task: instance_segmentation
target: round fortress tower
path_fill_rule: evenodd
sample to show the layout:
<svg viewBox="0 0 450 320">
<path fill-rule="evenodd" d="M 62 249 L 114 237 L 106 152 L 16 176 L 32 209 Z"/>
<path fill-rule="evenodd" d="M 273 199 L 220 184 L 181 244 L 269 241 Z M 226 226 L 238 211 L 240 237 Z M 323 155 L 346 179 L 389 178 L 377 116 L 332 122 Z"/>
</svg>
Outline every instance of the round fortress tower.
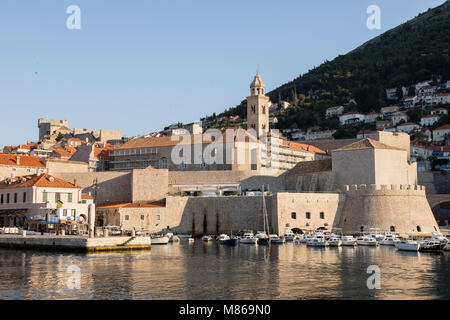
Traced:
<svg viewBox="0 0 450 320">
<path fill-rule="evenodd" d="M 425 187 L 416 185 L 373 185 L 358 185 L 345 186 L 346 199 L 342 211 L 340 219 L 339 226 L 344 233 L 357 233 L 363 231 L 368 231 L 372 228 L 399 233 L 427 233 L 439 231 L 439 229 L 428 202 L 425 193 Z"/>
</svg>

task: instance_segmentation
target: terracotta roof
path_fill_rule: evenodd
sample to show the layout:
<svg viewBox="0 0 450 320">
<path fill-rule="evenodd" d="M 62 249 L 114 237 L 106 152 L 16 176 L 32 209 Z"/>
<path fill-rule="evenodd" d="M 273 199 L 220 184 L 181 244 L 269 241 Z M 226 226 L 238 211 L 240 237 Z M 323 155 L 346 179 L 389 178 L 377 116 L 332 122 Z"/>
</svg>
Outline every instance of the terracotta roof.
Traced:
<svg viewBox="0 0 450 320">
<path fill-rule="evenodd" d="M 88 199 L 92 200 L 93 198 L 91 195 L 84 193 L 81 194 L 81 199 Z"/>
<path fill-rule="evenodd" d="M 435 129 L 434 131 L 443 130 L 450 130 L 450 124 L 445 124 L 447 125 L 444 125 Z"/>
<path fill-rule="evenodd" d="M 382 112 L 387 111 L 391 111 L 400 109 L 399 108 L 399 106 L 392 106 L 388 107 L 385 107 L 381 108 L 381 110 Z"/>
<path fill-rule="evenodd" d="M 107 203 L 99 205 L 95 208 L 99 209 L 120 208 L 158 208 L 165 207 L 165 203 L 163 202 L 158 202 L 154 203 Z"/>
<path fill-rule="evenodd" d="M 0 189 L 9 189 L 29 187 L 35 186 L 36 187 L 59 188 L 82 188 L 79 186 L 74 184 L 60 178 L 58 178 L 48 174 L 42 174 L 40 175 L 29 175 L 18 177 L 8 178 L 0 182 Z"/>
<path fill-rule="evenodd" d="M 25 167 L 38 167 L 45 168 L 45 165 L 39 157 L 35 156 L 26 156 L 7 154 L 0 154 L 0 165 L 20 166 Z"/>
<path fill-rule="evenodd" d="M 442 111 L 440 110 L 444 111 L 447 111 L 447 109 L 442 107 L 439 107 L 432 110 L 433 111 Z"/>
<path fill-rule="evenodd" d="M 368 138 L 366 138 L 343 147 L 338 149 L 333 150 L 333 152 L 340 151 L 362 150 L 365 149 L 385 149 L 396 150 L 400 150 L 404 151 L 403 149 L 387 145 L 378 141 Z"/>
<path fill-rule="evenodd" d="M 439 115 L 425 115 L 427 116 L 423 116 L 422 118 L 440 118 Z"/>
<path fill-rule="evenodd" d="M 397 126 L 398 127 L 404 126 L 408 126 L 413 125 L 418 126 L 420 126 L 415 123 L 409 122 L 405 123 L 404 123 Z"/>
<path fill-rule="evenodd" d="M 157 147 L 161 147 L 174 146 L 180 144 L 196 144 L 199 142 L 203 144 L 209 144 L 213 142 L 211 134 L 202 134 L 194 135 L 190 135 L 180 136 L 168 136 L 145 138 L 135 138 L 130 140 L 123 145 L 116 149 L 127 149 L 140 148 Z M 256 142 L 256 139 L 245 130 L 241 129 L 237 132 L 238 140 L 241 135 L 245 135 L 247 143 L 250 139 Z M 227 138 L 227 134 L 225 132 L 222 136 L 222 141 L 218 141 L 225 143 Z"/>
<path fill-rule="evenodd" d="M 291 149 L 299 151 L 306 151 L 323 154 L 325 154 L 327 153 L 323 150 L 311 145 L 305 144 L 289 141 L 283 140 L 283 145 L 286 146 Z"/>
</svg>

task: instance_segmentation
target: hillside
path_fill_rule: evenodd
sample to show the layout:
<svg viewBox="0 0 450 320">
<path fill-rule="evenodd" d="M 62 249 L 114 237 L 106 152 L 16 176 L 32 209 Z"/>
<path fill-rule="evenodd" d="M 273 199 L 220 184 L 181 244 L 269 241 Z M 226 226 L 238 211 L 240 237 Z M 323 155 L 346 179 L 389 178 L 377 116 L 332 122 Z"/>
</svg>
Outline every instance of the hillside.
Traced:
<svg viewBox="0 0 450 320">
<path fill-rule="evenodd" d="M 338 127 L 337 119 L 325 119 L 325 108 L 336 105 L 346 105 L 346 111 L 354 110 L 366 113 L 372 111 L 377 111 L 382 107 L 397 101 L 387 101 L 385 89 L 407 87 L 420 81 L 440 78 L 442 82 L 450 79 L 450 59 L 449 55 L 450 33 L 450 2 L 448 1 L 442 5 L 419 15 L 415 18 L 365 43 L 347 54 L 338 56 L 333 61 L 328 61 L 287 83 L 268 93 L 273 103 L 282 100 L 290 102 L 294 105 L 277 116 L 279 121 L 278 128 L 298 128 L 303 129 L 315 125 L 319 125 L 324 128 L 334 128 Z M 217 117 L 226 117 L 238 115 L 242 118 L 246 118 L 246 103 L 244 100 L 241 104 L 213 117 L 208 117 L 208 121 Z M 352 98 L 357 104 L 347 104 Z"/>
</svg>

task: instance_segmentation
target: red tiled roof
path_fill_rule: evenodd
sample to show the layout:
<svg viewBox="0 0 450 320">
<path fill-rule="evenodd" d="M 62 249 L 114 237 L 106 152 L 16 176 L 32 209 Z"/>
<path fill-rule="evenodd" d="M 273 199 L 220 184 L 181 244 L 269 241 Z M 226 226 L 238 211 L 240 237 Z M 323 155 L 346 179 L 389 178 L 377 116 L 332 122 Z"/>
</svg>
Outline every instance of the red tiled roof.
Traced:
<svg viewBox="0 0 450 320">
<path fill-rule="evenodd" d="M 408 126 L 413 125 L 418 126 L 420 126 L 415 123 L 409 122 L 405 123 L 404 123 L 397 126 L 398 127 L 404 126 Z"/>
<path fill-rule="evenodd" d="M 425 115 L 427 116 L 423 116 L 422 118 L 440 118 L 439 115 Z"/>
<path fill-rule="evenodd" d="M 323 154 L 326 154 L 326 152 L 314 146 L 300 143 L 289 141 L 283 140 L 283 145 L 286 146 L 291 149 L 299 151 L 306 151 Z"/>
<path fill-rule="evenodd" d="M 87 199 L 92 200 L 93 198 L 91 195 L 84 193 L 81 194 L 81 199 Z"/>
<path fill-rule="evenodd" d="M 447 125 L 444 125 L 435 129 L 434 131 L 445 130 L 450 130 L 450 124 L 445 124 Z"/>
<path fill-rule="evenodd" d="M 165 202 L 156 202 L 154 203 L 108 203 L 102 204 L 97 206 L 98 209 L 119 208 L 158 208 L 165 207 Z"/>
<path fill-rule="evenodd" d="M 0 165 L 20 166 L 25 167 L 38 167 L 45 168 L 45 165 L 39 157 L 35 156 L 25 156 L 9 154 L 0 154 Z"/>
<path fill-rule="evenodd" d="M 35 187 L 58 188 L 82 188 L 79 186 L 59 178 L 53 176 L 48 174 L 42 174 L 40 175 L 29 175 L 18 177 L 8 178 L 0 182 L 0 189 L 9 189 L 35 186 Z"/>
</svg>

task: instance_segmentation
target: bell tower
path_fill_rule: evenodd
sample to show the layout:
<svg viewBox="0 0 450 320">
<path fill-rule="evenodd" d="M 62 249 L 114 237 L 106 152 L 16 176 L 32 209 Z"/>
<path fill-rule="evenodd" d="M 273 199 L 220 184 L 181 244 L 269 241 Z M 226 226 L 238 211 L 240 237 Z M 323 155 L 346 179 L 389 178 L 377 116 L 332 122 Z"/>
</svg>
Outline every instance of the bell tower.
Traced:
<svg viewBox="0 0 450 320">
<path fill-rule="evenodd" d="M 258 138 L 264 133 L 269 132 L 269 97 L 264 95 L 265 93 L 265 86 L 261 79 L 261 78 L 258 72 L 255 76 L 253 81 L 250 85 L 250 96 L 247 97 L 247 128 L 255 130 Z"/>
</svg>

